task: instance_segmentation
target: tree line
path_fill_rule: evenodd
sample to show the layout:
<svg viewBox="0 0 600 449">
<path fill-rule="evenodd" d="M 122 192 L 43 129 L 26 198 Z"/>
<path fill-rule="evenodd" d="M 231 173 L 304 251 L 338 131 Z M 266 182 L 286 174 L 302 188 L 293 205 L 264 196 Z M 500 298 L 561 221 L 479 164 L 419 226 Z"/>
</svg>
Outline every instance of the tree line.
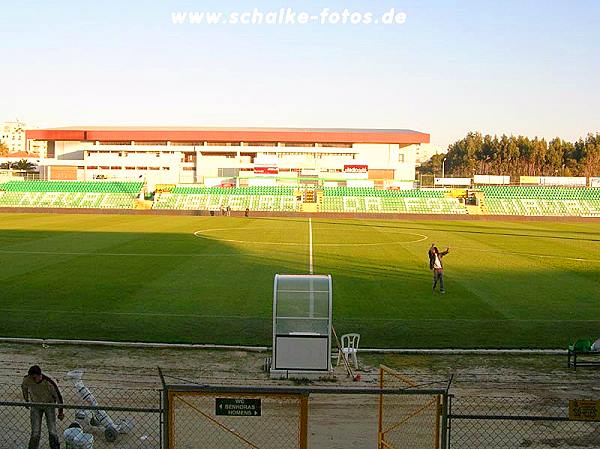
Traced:
<svg viewBox="0 0 600 449">
<path fill-rule="evenodd" d="M 530 176 L 600 176 L 600 133 L 590 134 L 572 143 L 558 138 L 547 141 L 542 138 L 531 138 L 524 136 L 496 136 L 486 135 L 476 132 L 470 132 L 463 138 L 450 145 L 446 154 L 434 155 L 430 161 L 422 166 L 422 173 L 429 173 L 441 177 L 443 161 L 445 175 L 455 177 L 471 177 L 475 174 L 491 175 Z"/>
<path fill-rule="evenodd" d="M 15 162 L 10 162 L 0 163 L 0 169 L 4 170 L 9 169 L 21 171 L 33 171 L 35 168 L 35 164 L 28 162 L 25 158 Z"/>
<path fill-rule="evenodd" d="M 5 156 L 9 153 L 9 149 L 7 145 L 3 142 L 0 142 L 0 157 L 4 157 Z"/>
<path fill-rule="evenodd" d="M 32 171 L 36 168 L 35 165 L 29 162 L 25 158 L 15 162 L 6 162 L 0 163 L 0 169 L 4 170 L 9 169 L 21 171 Z M 0 157 L 4 157 L 9 154 L 9 150 L 8 146 L 4 143 L 0 141 Z"/>
</svg>

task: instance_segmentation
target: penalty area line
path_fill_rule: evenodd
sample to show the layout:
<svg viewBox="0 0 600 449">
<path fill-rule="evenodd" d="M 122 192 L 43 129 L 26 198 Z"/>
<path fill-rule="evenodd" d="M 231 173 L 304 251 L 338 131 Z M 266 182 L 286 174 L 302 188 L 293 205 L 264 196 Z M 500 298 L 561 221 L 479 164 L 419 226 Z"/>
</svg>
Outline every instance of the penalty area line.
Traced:
<svg viewBox="0 0 600 449">
<path fill-rule="evenodd" d="M 113 316 L 165 317 L 186 318 L 226 319 L 233 319 L 237 320 L 242 319 L 250 319 L 265 320 L 270 318 L 257 316 L 233 315 L 205 315 L 189 313 L 148 312 L 121 312 L 99 311 L 66 310 L 46 309 L 23 309 L 1 308 L 0 312 L 5 313 L 24 313 L 28 314 L 33 313 L 49 314 L 53 313 L 57 314 L 86 315 Z"/>
<path fill-rule="evenodd" d="M 40 255 L 44 255 L 59 256 L 63 255 L 68 256 L 90 256 L 113 257 L 223 257 L 230 256 L 233 254 L 189 253 L 174 254 L 166 253 L 118 253 L 96 252 L 75 252 L 53 251 L 39 251 L 17 250 L 0 250 L 0 254 L 17 254 Z"/>
</svg>

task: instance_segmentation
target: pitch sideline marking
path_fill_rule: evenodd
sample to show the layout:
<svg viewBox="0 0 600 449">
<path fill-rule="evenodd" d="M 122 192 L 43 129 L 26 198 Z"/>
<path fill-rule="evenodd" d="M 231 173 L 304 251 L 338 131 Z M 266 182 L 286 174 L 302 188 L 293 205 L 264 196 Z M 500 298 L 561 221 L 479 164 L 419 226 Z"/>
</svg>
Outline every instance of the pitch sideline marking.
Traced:
<svg viewBox="0 0 600 449">
<path fill-rule="evenodd" d="M 21 309 L 1 308 L 0 312 L 7 313 L 36 313 L 47 314 L 51 313 L 66 314 L 106 315 L 125 316 L 146 316 L 167 317 L 219 319 L 253 319 L 266 320 L 270 317 L 256 316 L 226 315 L 207 315 L 184 313 L 186 314 L 150 312 L 118 312 L 96 311 L 66 310 Z M 598 323 L 600 320 L 596 319 L 534 319 L 504 318 L 482 319 L 478 318 L 474 319 L 470 318 L 397 318 L 347 318 L 342 321 L 348 321 L 352 322 L 357 321 L 392 322 L 414 322 L 418 321 L 425 322 L 509 322 L 567 322 Z"/>
<path fill-rule="evenodd" d="M 263 352 L 269 350 L 269 347 L 261 346 L 253 346 L 206 344 L 181 343 L 137 342 L 112 341 L 108 340 L 83 340 L 61 339 L 24 338 L 12 337 L 0 337 L 0 342 L 5 343 L 28 344 L 69 345 L 75 345 L 108 346 L 134 348 L 186 348 L 238 350 L 257 352 Z M 559 355 L 566 354 L 568 350 L 562 349 L 471 349 L 467 348 L 459 349 L 431 349 L 409 348 L 361 348 L 357 350 L 364 353 L 372 353 L 385 354 L 389 353 L 406 354 L 449 354 L 453 355 L 466 354 L 513 354 L 517 355 L 542 354 L 552 354 Z"/>
<path fill-rule="evenodd" d="M 203 232 L 224 231 L 241 229 L 248 230 L 247 228 L 240 227 L 238 228 L 215 228 L 199 230 L 193 233 L 196 237 L 209 240 L 232 243 L 269 245 L 290 246 L 304 246 L 306 243 L 280 242 L 270 242 L 228 239 L 208 236 L 202 234 Z M 429 237 L 423 234 L 412 232 L 407 232 L 401 231 L 400 234 L 418 236 L 419 238 L 414 240 L 406 241 L 381 242 L 371 243 L 314 243 L 313 246 L 337 247 L 354 246 L 380 246 L 394 244 L 408 244 L 417 243 L 428 239 Z"/>
<path fill-rule="evenodd" d="M 481 252 L 506 255 L 507 254 L 512 255 L 543 258 L 556 259 L 586 262 L 600 263 L 600 259 L 593 259 L 579 258 L 564 256 L 550 255 L 542 254 L 526 253 L 506 251 L 501 251 L 481 249 L 471 248 L 460 248 L 464 250 Z"/>
</svg>

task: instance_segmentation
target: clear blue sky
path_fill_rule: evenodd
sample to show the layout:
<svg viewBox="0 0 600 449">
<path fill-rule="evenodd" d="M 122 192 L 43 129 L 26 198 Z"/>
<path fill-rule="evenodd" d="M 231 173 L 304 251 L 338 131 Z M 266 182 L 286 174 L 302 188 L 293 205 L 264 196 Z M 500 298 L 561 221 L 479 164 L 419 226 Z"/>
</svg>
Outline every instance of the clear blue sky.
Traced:
<svg viewBox="0 0 600 449">
<path fill-rule="evenodd" d="M 138 1 L 134 0 L 72 1 L 22 0 L 3 3 L 0 15 L 0 121 L 18 118 L 39 126 L 97 125 L 280 126 L 405 128 L 430 132 L 434 143 L 444 147 L 470 130 L 494 133 L 510 133 L 574 139 L 600 129 L 600 0 L 550 1 L 318 1 Z M 255 7 L 265 11 L 287 7 L 317 15 L 323 7 L 380 14 L 392 8 L 408 13 L 405 25 L 172 25 L 171 11 L 248 11 Z"/>
</svg>

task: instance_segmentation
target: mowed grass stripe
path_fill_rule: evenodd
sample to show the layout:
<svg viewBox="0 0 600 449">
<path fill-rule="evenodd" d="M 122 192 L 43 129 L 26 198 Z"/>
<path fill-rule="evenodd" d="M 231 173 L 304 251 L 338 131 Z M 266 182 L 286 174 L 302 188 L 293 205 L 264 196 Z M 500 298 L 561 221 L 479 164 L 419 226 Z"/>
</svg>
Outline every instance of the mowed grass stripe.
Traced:
<svg viewBox="0 0 600 449">
<path fill-rule="evenodd" d="M 360 318 L 373 317 L 382 320 L 388 318 L 393 322 L 402 318 L 408 318 L 414 328 L 418 328 L 417 334 L 426 334 L 428 325 L 420 318 L 431 317 L 448 320 L 465 316 L 465 304 L 474 317 L 497 318 L 505 318 L 502 314 L 480 301 L 461 286 L 454 286 L 454 295 L 460 295 L 461 299 L 459 303 L 450 301 L 442 302 L 431 293 L 431 272 L 429 271 L 427 253 L 433 237 L 429 236 L 429 240 L 405 245 L 389 245 L 378 248 L 346 248 L 324 254 L 324 250 L 318 249 L 317 258 L 322 258 L 324 270 L 332 271 L 334 280 L 334 317 L 336 321 L 348 318 L 354 319 L 353 327 Z M 348 223 L 347 228 L 354 227 L 379 239 L 384 231 L 393 229 L 394 222 L 375 222 L 370 224 L 362 222 Z M 377 332 L 376 338 L 394 340 L 399 337 L 400 328 L 372 327 L 370 334 Z M 399 231 L 428 233 L 433 234 L 427 229 L 416 228 L 412 225 L 409 229 L 399 229 Z M 395 239 L 390 232 L 388 239 Z"/>
<path fill-rule="evenodd" d="M 214 320 L 210 315 L 227 310 L 242 313 L 233 319 L 234 325 L 228 325 L 231 338 L 238 338 L 240 329 L 247 329 L 252 338 L 263 338 L 268 324 L 264 318 L 254 319 L 255 314 L 270 316 L 272 277 L 277 270 L 287 266 L 285 262 L 293 259 L 293 252 L 286 252 L 283 259 L 264 252 L 252 254 L 240 250 L 239 245 L 226 245 L 217 241 L 205 241 L 195 238 L 191 231 L 200 226 L 197 219 L 187 232 L 176 236 L 130 233 L 130 239 L 124 239 L 119 234 L 111 233 L 112 238 L 118 241 L 118 248 L 154 246 L 164 239 L 163 245 L 171 249 L 175 245 L 186 251 L 195 248 L 208 254 L 212 251 L 229 252 L 231 257 L 222 257 L 220 262 L 182 257 L 168 262 L 125 260 L 117 263 L 96 257 L 71 258 L 71 262 L 77 266 L 79 280 L 68 281 L 69 275 L 60 267 L 35 267 L 39 272 L 31 287 L 43 289 L 43 285 L 55 283 L 55 287 L 45 295 L 44 304 L 57 306 L 47 313 L 49 317 L 61 315 L 59 303 L 71 298 L 68 304 L 81 309 L 81 317 L 67 331 L 80 327 L 78 321 L 89 324 L 89 310 L 100 309 L 133 314 L 121 319 L 111 320 L 110 324 L 98 321 L 97 326 L 110 328 L 114 338 L 144 340 L 168 339 L 173 341 L 206 340 L 223 337 L 216 323 L 206 325 Z M 282 232 L 259 221 L 247 223 L 251 227 L 250 234 L 277 233 L 272 238 L 277 239 Z M 198 311 L 207 314 L 206 319 L 198 319 Z M 87 233 L 85 238 L 94 242 L 94 235 Z M 92 333 L 99 334 L 92 321 Z M 193 315 L 196 328 L 189 324 Z M 161 313 L 161 311 L 178 311 L 182 313 Z M 80 329 L 81 334 L 89 333 L 88 329 Z M 54 323 L 48 331 L 55 332 Z"/>
<path fill-rule="evenodd" d="M 585 298 L 598 286 L 597 280 L 590 285 L 586 280 L 578 279 L 579 273 L 586 266 L 582 265 L 574 270 L 565 269 L 571 265 L 557 260 L 555 265 L 537 257 L 517 255 L 515 251 L 485 254 L 460 249 L 468 246 L 464 233 L 454 233 L 457 249 L 454 253 L 459 253 L 462 258 L 459 264 L 451 264 L 448 259 L 448 267 L 456 267 L 458 278 L 474 292 L 483 301 L 493 304 L 507 317 L 516 318 L 524 316 L 545 317 L 561 314 L 570 315 L 576 303 L 581 313 L 596 313 L 598 311 L 580 307 L 587 302 Z M 504 235 L 492 238 L 483 239 L 479 237 L 471 240 L 471 244 L 477 244 L 480 249 L 499 248 L 506 248 L 513 244 L 521 250 L 537 251 L 550 250 L 550 248 L 540 248 L 540 241 L 517 237 L 509 238 Z M 560 253 L 560 241 L 556 240 L 551 249 Z M 576 241 L 562 241 L 563 245 L 577 245 Z M 570 286 L 573 282 L 575 290 L 571 291 Z"/>
<path fill-rule="evenodd" d="M 507 230 L 505 222 L 498 227 L 489 225 L 477 228 L 475 233 L 468 232 L 468 224 L 459 226 L 451 222 L 448 230 L 442 227 L 447 223 L 426 222 L 431 237 L 426 244 L 396 248 L 393 253 L 385 251 L 388 263 L 380 262 L 380 254 L 359 256 L 356 250 L 330 257 L 334 260 L 331 269 L 336 270 L 345 260 L 345 272 L 354 271 L 346 289 L 343 272 L 334 277 L 334 286 L 341 287 L 343 295 L 355 291 L 361 299 L 340 311 L 340 289 L 338 287 L 334 309 L 336 320 L 343 320 L 350 315 L 375 315 L 380 305 L 383 312 L 397 316 L 389 321 L 399 320 L 398 315 L 409 315 L 410 330 L 418 342 L 423 335 L 430 344 L 439 342 L 438 338 L 428 339 L 435 329 L 431 329 L 425 316 L 438 315 L 453 316 L 456 322 L 464 322 L 462 317 L 492 312 L 499 323 L 511 322 L 534 323 L 536 314 L 548 314 L 558 316 L 578 314 L 575 304 L 562 294 L 559 298 L 553 298 L 557 291 L 553 278 L 560 283 L 564 281 L 551 272 L 540 278 L 539 274 L 548 268 L 517 254 L 485 254 L 461 253 L 460 247 L 470 240 L 470 236 L 486 236 L 478 243 L 480 251 L 489 251 L 498 246 L 497 239 L 527 239 L 536 229 L 521 229 L 513 224 Z M 452 294 L 432 298 L 430 292 L 431 276 L 427 266 L 426 251 L 432 241 L 442 246 L 448 245 L 453 248 L 446 261 L 446 283 Z M 495 336 L 493 330 L 482 327 L 478 329 L 455 329 L 453 334 L 442 337 L 447 342 L 462 340 L 464 346 L 477 346 L 483 339 L 495 347 L 501 347 L 511 336 L 510 328 Z M 570 335 L 576 335 L 579 329 L 561 329 L 562 337 L 553 329 L 546 329 L 541 335 L 553 335 L 557 345 L 563 345 Z M 403 339 L 406 330 L 387 327 L 377 332 L 380 341 L 391 338 Z M 427 232 L 417 223 L 400 223 L 400 227 Z M 530 288 L 530 283 L 520 281 L 520 277 L 536 279 L 534 283 L 541 284 L 543 289 Z M 403 282 L 387 281 L 383 287 L 376 284 L 383 276 L 392 278 L 396 276 Z M 530 343 L 550 347 L 549 342 L 532 335 Z M 369 260 L 373 262 L 356 269 L 353 260 Z M 516 285 L 507 289 L 516 273 L 521 272 Z M 402 250 L 412 254 L 412 260 L 402 260 Z M 374 223 L 375 228 L 391 226 L 389 221 L 384 224 Z M 588 311 L 593 316 L 599 316 L 598 308 Z M 578 276 L 577 272 L 565 275 L 570 280 Z M 523 338 L 525 334 L 519 331 L 517 338 Z M 529 342 L 524 339 L 520 345 L 527 346 Z M 541 322 L 558 322 L 544 318 Z M 598 288 L 597 279 L 591 290 Z M 583 288 L 582 296 L 586 295 L 587 288 Z M 398 263 L 396 270 L 389 266 Z M 480 321 L 470 317 L 470 322 Z M 585 322 L 596 322 L 587 318 Z M 362 289 L 367 291 L 360 295 Z"/>
<path fill-rule="evenodd" d="M 270 344 L 273 274 L 308 272 L 308 227 L 306 219 L 266 219 L 218 217 L 111 216 L 38 214 L 6 214 L 0 216 L 0 247 L 6 251 L 44 251 L 50 254 L 0 254 L 1 309 L 0 328 L 5 336 L 108 339 L 210 343 Z M 549 223 L 313 220 L 315 272 L 334 275 L 334 319 L 339 332 L 360 331 L 365 346 L 384 347 L 562 347 L 570 337 L 593 336 L 600 318 L 600 309 L 595 303 L 600 280 L 598 263 L 557 258 L 586 258 L 600 253 L 600 231 L 594 224 L 553 224 Z M 431 274 L 427 265 L 427 250 L 431 242 L 452 247 L 446 262 L 447 295 L 431 294 Z M 234 243 L 217 240 L 235 235 L 241 240 L 271 242 L 296 242 L 295 246 Z M 224 228 L 215 241 L 194 237 L 195 230 Z M 413 239 L 407 232 L 426 234 L 429 240 L 413 243 L 398 243 L 401 239 Z M 133 254 L 126 257 L 110 257 L 110 253 Z M 81 253 L 53 255 L 51 251 Z M 377 246 L 359 246 L 355 243 L 373 243 Z M 158 255 L 180 254 L 172 258 Z"/>
</svg>

